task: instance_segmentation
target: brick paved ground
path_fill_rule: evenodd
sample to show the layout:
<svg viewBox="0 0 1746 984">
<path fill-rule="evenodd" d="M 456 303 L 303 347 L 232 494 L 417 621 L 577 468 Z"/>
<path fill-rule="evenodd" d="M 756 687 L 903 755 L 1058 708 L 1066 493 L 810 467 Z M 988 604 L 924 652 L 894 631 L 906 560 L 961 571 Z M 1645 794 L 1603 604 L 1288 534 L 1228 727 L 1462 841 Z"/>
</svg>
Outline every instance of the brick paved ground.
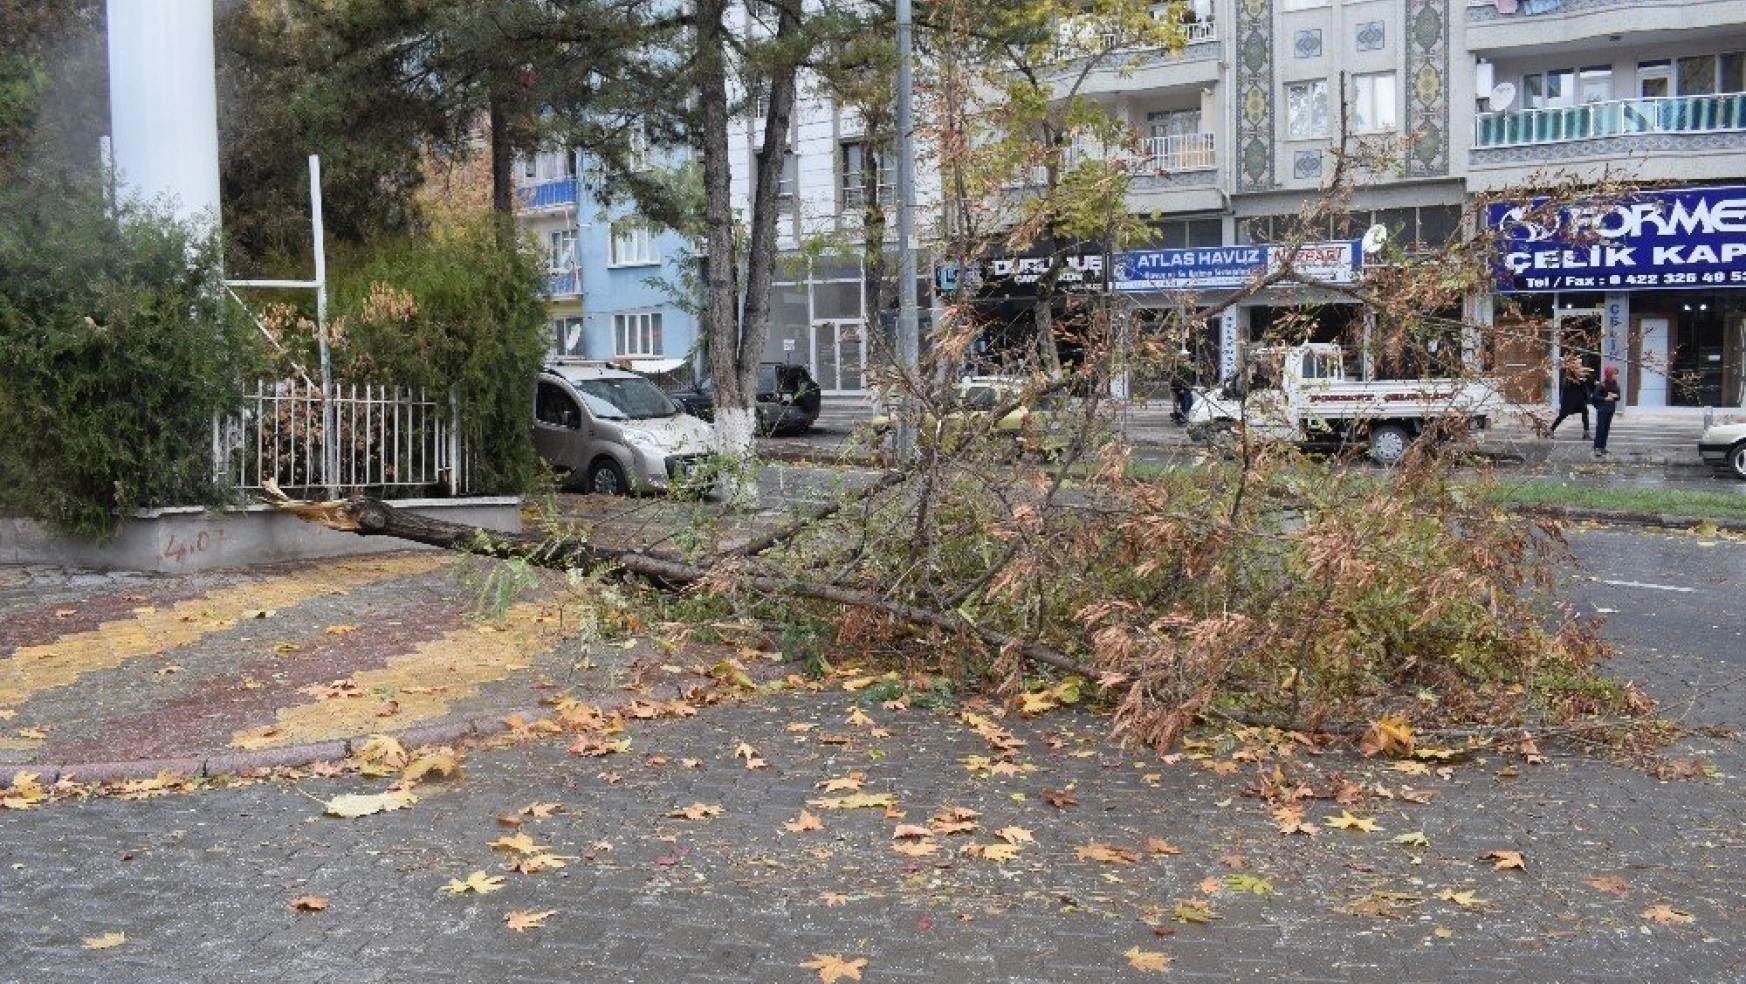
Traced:
<svg viewBox="0 0 1746 984">
<path fill-rule="evenodd" d="M 837 689 L 707 709 L 688 719 L 631 724 L 625 753 L 577 758 L 559 737 L 475 749 L 460 780 L 425 785 L 411 809 L 349 821 L 322 817 L 321 802 L 340 792 L 380 792 L 387 780 L 304 778 L 132 801 L 107 796 L 0 814 L 0 984 L 49 982 L 810 981 L 815 953 L 866 959 L 864 981 L 1048 981 L 1158 978 L 1128 966 L 1130 948 L 1170 957 L 1163 979 L 1405 982 L 1746 981 L 1745 757 L 1730 737 L 1692 737 L 1674 754 L 1708 764 L 1705 778 L 1661 782 L 1644 771 L 1552 748 L 1542 764 L 1505 752 L 1452 763 L 1448 775 L 1406 773 L 1355 756 L 1222 741 L 1171 763 L 1109 747 L 1102 719 L 1068 712 L 1003 723 L 1025 741 L 1008 769 L 989 769 L 996 751 L 952 710 L 890 709 Z M 562 585 L 533 592 L 512 633 L 468 621 L 478 594 L 426 555 L 167 580 L 10 571 L 0 585 L 0 667 L 27 651 L 47 655 L 30 675 L 0 676 L 0 689 L 26 687 L 5 735 L 43 726 L 48 736 L 7 755 L 184 753 L 277 724 L 290 737 L 376 730 L 526 704 L 562 686 L 594 699 L 615 695 L 635 659 L 666 675 L 644 650 L 583 643 L 540 615 Z M 1584 600 L 1620 611 L 1621 673 L 1692 710 L 1691 722 L 1746 727 L 1746 692 L 1728 652 L 1679 645 L 1613 586 Z M 1353 802 L 1306 801 L 1313 837 L 1280 834 L 1255 788 L 1277 767 L 1323 794 L 1349 782 Z M 516 875 L 489 842 L 514 832 L 497 819 L 533 802 L 561 802 L 565 812 L 521 825 L 534 841 L 572 859 L 562 870 Z M 893 832 L 954 808 L 976 811 L 973 831 L 932 835 L 935 853 L 912 857 L 893 850 Z M 904 817 L 807 805 L 856 772 L 866 793 L 890 793 Z M 1004 863 L 963 852 L 1014 826 L 1034 838 Z M 507 878 L 493 895 L 450 897 L 440 887 L 477 869 Z M 371 696 L 321 699 L 300 689 L 344 673 Z M 1687 565 L 1697 585 L 1723 585 L 1736 560 Z M 553 911 L 544 928 L 514 934 L 502 919 L 513 911 Z M 1135 852 L 1128 865 L 1080 857 L 1094 843 Z M 1380 826 L 1374 834 L 1325 826 L 1345 809 Z M 1210 906 L 1215 922 L 1185 923 L 1172 918 L 1181 904 Z M 721 806 L 721 815 L 694 821 L 668 815 L 693 803 Z M 1526 870 L 1496 870 L 1483 854 L 1520 851 Z M 325 912 L 294 912 L 288 900 L 312 893 L 329 899 Z M 355 716 L 386 697 L 404 708 L 388 719 Z M 1611 534 L 1586 534 L 1608 558 L 1628 554 Z M 822 820 L 822 831 L 786 830 L 805 808 Z M 125 932 L 119 947 L 89 951 L 83 939 Z M 749 771 L 735 752 L 745 742 L 769 767 Z M 1267 882 L 1268 894 L 1243 893 L 1243 876 Z M 106 645 L 73 643 L 107 625 Z M 1152 853 L 1148 838 L 1165 839 L 1181 853 Z M 161 653 L 150 628 L 180 641 Z M 241 617 L 272 602 L 270 619 Z M 1421 831 L 1426 845 L 1393 841 Z M 76 672 L 66 686 L 37 685 Z"/>
<path fill-rule="evenodd" d="M 865 981 L 1035 981 L 1143 979 L 1122 957 L 1132 946 L 1170 956 L 1169 979 L 1309 981 L 1725 981 L 1746 979 L 1746 915 L 1738 880 L 1746 840 L 1738 758 L 1719 746 L 1704 749 L 1725 775 L 1664 784 L 1637 770 L 1559 754 L 1543 765 L 1500 754 L 1455 765 L 1448 778 L 1409 775 L 1344 755 L 1288 757 L 1283 768 L 1319 786 L 1335 774 L 1396 796 L 1364 795 L 1350 810 L 1381 825 L 1376 834 L 1322 828 L 1313 839 L 1276 833 L 1263 802 L 1244 794 L 1273 763 L 1244 763 L 1222 776 L 1231 748 L 1171 764 L 1110 749 L 1095 718 L 1062 713 L 1008 725 L 1025 741 L 1013 776 L 970 767 L 993 749 L 949 711 L 867 709 L 874 725 L 847 725 L 853 695 L 829 691 L 706 710 L 693 718 L 632 726 L 630 751 L 603 759 L 572 757 L 557 738 L 473 754 L 460 781 L 427 787 L 409 810 L 349 821 L 321 817 L 319 801 L 342 791 L 377 791 L 382 781 L 308 779 L 134 802 L 100 799 L 5 814 L 0 836 L 9 864 L 0 874 L 0 981 L 507 981 L 806 981 L 814 953 L 866 958 Z M 511 832 L 496 819 L 534 801 L 562 802 L 566 812 L 521 828 L 571 861 L 563 871 L 515 875 L 488 842 Z M 811 806 L 823 830 L 786 831 L 827 780 L 863 773 L 863 792 L 890 792 L 905 816 Z M 972 833 L 933 836 L 937 853 L 909 858 L 892 850 L 894 829 L 954 807 L 978 811 Z M 1001 864 L 961 853 L 1010 825 L 1034 832 L 1015 859 Z M 504 890 L 484 896 L 445 897 L 438 889 L 476 869 L 507 876 Z M 1097 842 L 1136 851 L 1133 865 L 1083 860 L 1075 850 Z M 544 928 L 517 935 L 502 923 L 510 910 L 554 911 Z M 1191 925 L 1169 918 L 1179 901 L 1208 902 L 1220 919 Z M 1496 870 L 1480 856 L 1495 849 L 1523 852 L 1526 871 Z M 694 802 L 721 806 L 721 815 L 696 822 L 667 815 Z M 1271 894 L 1236 893 L 1222 880 L 1240 874 L 1266 880 Z M 287 901 L 312 892 L 331 900 L 326 912 L 293 912 Z M 128 935 L 114 950 L 86 951 L 80 941 L 110 931 Z M 1665 926 L 1640 915 L 1663 903 L 1693 918 Z M 770 766 L 750 772 L 734 751 L 750 743 Z M 1346 808 L 1318 799 L 1307 810 L 1314 825 Z M 1148 854 L 1146 838 L 1166 838 L 1181 854 Z M 1429 847 L 1395 845 L 1393 836 L 1422 830 Z M 1423 806 L 1401 798 L 1403 786 L 1437 793 Z M 1045 790 L 1068 791 L 1077 805 L 1050 806 Z M 1443 891 L 1473 893 L 1474 907 L 1436 898 Z"/>
</svg>

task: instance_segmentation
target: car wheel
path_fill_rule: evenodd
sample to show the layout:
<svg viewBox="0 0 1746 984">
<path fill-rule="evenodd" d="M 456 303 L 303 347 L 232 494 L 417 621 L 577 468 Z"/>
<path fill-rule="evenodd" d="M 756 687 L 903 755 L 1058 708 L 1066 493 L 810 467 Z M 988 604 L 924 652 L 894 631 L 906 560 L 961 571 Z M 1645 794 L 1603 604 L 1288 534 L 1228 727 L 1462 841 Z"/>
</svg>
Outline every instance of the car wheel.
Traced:
<svg viewBox="0 0 1746 984">
<path fill-rule="evenodd" d="M 623 495 L 629 493 L 629 484 L 624 471 L 617 462 L 609 458 L 602 458 L 595 461 L 588 469 L 583 489 L 590 494 Z"/>
<path fill-rule="evenodd" d="M 1371 459 L 1378 464 L 1386 466 L 1397 464 L 1404 456 L 1411 440 L 1410 436 L 1405 428 L 1397 424 L 1382 424 L 1371 429 L 1369 437 L 1369 451 Z"/>
<path fill-rule="evenodd" d="M 1729 470 L 1736 479 L 1746 480 L 1746 441 L 1742 441 L 1730 448 L 1727 455 L 1726 462 Z"/>
</svg>

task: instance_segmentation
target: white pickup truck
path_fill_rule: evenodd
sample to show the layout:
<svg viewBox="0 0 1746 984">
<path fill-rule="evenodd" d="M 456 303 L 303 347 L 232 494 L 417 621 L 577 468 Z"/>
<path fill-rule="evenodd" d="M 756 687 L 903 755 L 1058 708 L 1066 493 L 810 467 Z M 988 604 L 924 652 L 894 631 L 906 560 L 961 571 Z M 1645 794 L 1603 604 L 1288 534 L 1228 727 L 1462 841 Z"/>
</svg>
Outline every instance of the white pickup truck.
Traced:
<svg viewBox="0 0 1746 984">
<path fill-rule="evenodd" d="M 1217 443 L 1240 431 L 1260 439 L 1293 441 L 1303 445 L 1346 447 L 1365 443 L 1373 460 L 1385 464 L 1397 463 L 1413 439 L 1435 420 L 1453 416 L 1464 418 L 1470 429 L 1484 429 L 1505 404 L 1495 385 L 1485 380 L 1440 379 L 1356 381 L 1345 378 L 1343 350 L 1338 344 L 1311 343 L 1290 347 L 1249 348 L 1238 372 L 1221 386 L 1197 394 L 1186 420 L 1189 436 L 1197 442 Z"/>
</svg>

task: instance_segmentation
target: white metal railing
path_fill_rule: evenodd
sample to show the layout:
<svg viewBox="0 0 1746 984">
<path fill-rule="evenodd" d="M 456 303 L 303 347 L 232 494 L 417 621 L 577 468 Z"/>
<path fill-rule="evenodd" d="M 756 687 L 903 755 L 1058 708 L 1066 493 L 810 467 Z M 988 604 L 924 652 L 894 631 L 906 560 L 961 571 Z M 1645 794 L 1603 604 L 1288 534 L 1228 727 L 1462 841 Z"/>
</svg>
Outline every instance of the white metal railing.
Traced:
<svg viewBox="0 0 1746 984">
<path fill-rule="evenodd" d="M 1217 167 L 1216 150 L 1216 136 L 1212 133 L 1196 133 L 1147 138 L 1141 141 L 1138 169 L 1144 171 L 1173 172 L 1211 169 Z"/>
<path fill-rule="evenodd" d="M 1746 93 L 1723 94 L 1617 100 L 1591 103 L 1583 106 L 1480 114 L 1476 121 L 1474 148 L 1535 145 L 1648 133 L 1702 133 L 1746 130 Z"/>
<path fill-rule="evenodd" d="M 1111 51 L 1128 49 L 1139 50 L 1160 47 L 1149 42 L 1143 42 L 1131 36 L 1118 32 L 1109 31 L 1086 34 L 1076 33 L 1070 25 L 1063 27 L 1055 46 L 1054 60 L 1063 62 L 1086 58 Z M 1218 40 L 1217 20 L 1205 19 L 1181 24 L 1183 35 L 1183 48 Z"/>
<path fill-rule="evenodd" d="M 1067 148 L 1066 165 L 1071 167 L 1088 160 L 1101 160 L 1124 164 L 1135 174 L 1164 173 L 1213 169 L 1217 167 L 1216 135 L 1212 133 L 1193 133 L 1140 139 L 1135 148 L 1106 146 L 1090 141 L 1076 141 Z"/>
<path fill-rule="evenodd" d="M 867 206 L 867 188 L 859 174 L 851 173 L 843 176 L 841 191 L 842 210 L 846 212 L 863 211 Z M 888 204 L 893 200 L 894 186 L 891 182 L 879 181 L 875 187 L 875 202 L 882 205 Z"/>
<path fill-rule="evenodd" d="M 398 387 L 334 384 L 332 399 L 324 399 L 320 388 L 301 381 L 258 381 L 238 414 L 214 419 L 212 445 L 214 476 L 220 484 L 237 489 L 259 489 L 268 478 L 290 493 L 293 489 L 332 495 L 366 492 L 400 492 L 461 494 L 469 490 L 468 459 L 459 428 L 457 402 Z"/>
</svg>

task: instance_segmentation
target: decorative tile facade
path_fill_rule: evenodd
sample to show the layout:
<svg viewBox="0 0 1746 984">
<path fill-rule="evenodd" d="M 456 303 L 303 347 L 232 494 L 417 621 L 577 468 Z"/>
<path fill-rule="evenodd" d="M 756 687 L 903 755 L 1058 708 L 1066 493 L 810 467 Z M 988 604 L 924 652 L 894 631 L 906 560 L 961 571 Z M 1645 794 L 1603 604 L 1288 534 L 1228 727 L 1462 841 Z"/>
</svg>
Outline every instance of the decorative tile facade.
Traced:
<svg viewBox="0 0 1746 984">
<path fill-rule="evenodd" d="M 1323 38 L 1321 29 L 1301 29 L 1296 32 L 1294 47 L 1295 56 L 1300 59 L 1318 58 L 1323 54 Z"/>
<path fill-rule="evenodd" d="M 1357 51 L 1371 51 L 1382 50 L 1386 44 L 1385 22 L 1380 20 L 1359 23 L 1356 28 L 1355 35 L 1355 46 Z"/>
<path fill-rule="evenodd" d="M 1688 0 L 1563 0 L 1559 7 L 1544 12 L 1537 16 L 1545 16 L 1560 13 L 1572 13 L 1620 7 L 1683 6 Z M 1467 7 L 1466 20 L 1470 23 L 1508 22 L 1532 15 L 1524 8 L 1519 8 L 1519 13 L 1509 14 L 1501 13 L 1494 3 Z"/>
<path fill-rule="evenodd" d="M 1168 190 L 1182 188 L 1209 187 L 1218 185 L 1219 173 L 1215 168 L 1202 170 L 1176 172 L 1165 174 L 1134 174 L 1129 177 L 1129 189 L 1136 192 Z"/>
<path fill-rule="evenodd" d="M 1323 164 L 1323 152 L 1318 150 L 1301 150 L 1295 152 L 1293 160 L 1293 177 L 1300 180 L 1321 177 Z"/>
<path fill-rule="evenodd" d="M 1236 190 L 1240 192 L 1264 191 L 1274 187 L 1274 163 L 1276 127 L 1273 48 L 1273 0 L 1236 0 L 1235 37 Z"/>
<path fill-rule="evenodd" d="M 1441 176 L 1449 173 L 1450 140 L 1449 72 L 1450 21 L 1447 0 L 1405 0 L 1406 103 L 1407 150 L 1403 166 L 1404 174 L 1409 177 Z"/>
</svg>

